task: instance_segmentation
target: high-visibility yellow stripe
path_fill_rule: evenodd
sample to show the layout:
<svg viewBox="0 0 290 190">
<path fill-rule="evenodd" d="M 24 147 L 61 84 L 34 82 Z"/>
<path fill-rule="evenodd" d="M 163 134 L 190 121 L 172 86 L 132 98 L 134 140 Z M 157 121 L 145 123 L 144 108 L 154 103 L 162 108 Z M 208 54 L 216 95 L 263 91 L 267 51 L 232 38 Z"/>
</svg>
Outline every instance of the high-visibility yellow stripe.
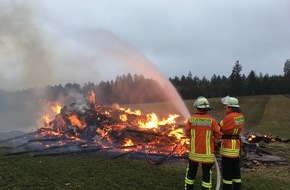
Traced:
<svg viewBox="0 0 290 190">
<path fill-rule="evenodd" d="M 239 149 L 233 149 L 225 148 L 221 147 L 220 154 L 224 156 L 238 157 L 239 155 Z"/>
<path fill-rule="evenodd" d="M 229 185 L 233 184 L 233 182 L 228 180 L 223 179 L 222 182 L 225 184 L 229 184 Z"/>
<path fill-rule="evenodd" d="M 242 116 L 238 117 L 236 117 L 234 118 L 235 124 L 235 125 L 239 125 L 244 124 L 244 117 Z"/>
<path fill-rule="evenodd" d="M 194 126 L 209 126 L 209 128 L 212 124 L 212 119 L 210 118 L 191 118 L 190 121 L 191 125 Z"/>
<path fill-rule="evenodd" d="M 187 164 L 186 174 L 185 181 L 185 187 L 187 183 L 188 184 L 193 185 L 194 184 L 194 180 L 188 179 L 187 176 L 188 178 L 189 164 Z"/>
<path fill-rule="evenodd" d="M 211 131 L 207 130 L 209 131 L 206 131 L 206 154 L 209 155 L 211 154 L 210 144 L 211 138 Z"/>
<path fill-rule="evenodd" d="M 203 187 L 211 189 L 212 185 L 213 184 L 209 183 L 202 181 L 202 185 Z"/>
<path fill-rule="evenodd" d="M 241 179 L 233 179 L 233 182 L 236 183 L 241 183 L 242 182 Z"/>
<path fill-rule="evenodd" d="M 214 154 L 208 154 L 210 155 L 203 154 L 189 153 L 189 157 L 190 159 L 198 162 L 202 162 L 213 163 L 214 161 Z"/>
<path fill-rule="evenodd" d="M 202 181 L 202 186 L 206 188 L 211 189 L 212 187 L 212 170 L 208 171 L 210 172 L 210 180 L 211 181 L 207 182 Z"/>
<path fill-rule="evenodd" d="M 233 136 L 234 135 L 238 134 L 238 129 L 236 127 L 233 132 Z"/>
<path fill-rule="evenodd" d="M 236 140 L 232 139 L 231 138 L 232 149 L 235 149 L 236 145 Z"/>
<path fill-rule="evenodd" d="M 187 178 L 186 177 L 185 182 L 186 184 L 193 185 L 194 184 L 194 180 L 191 180 Z"/>
<path fill-rule="evenodd" d="M 194 153 L 195 153 L 195 129 L 191 129 L 191 152 Z"/>
</svg>

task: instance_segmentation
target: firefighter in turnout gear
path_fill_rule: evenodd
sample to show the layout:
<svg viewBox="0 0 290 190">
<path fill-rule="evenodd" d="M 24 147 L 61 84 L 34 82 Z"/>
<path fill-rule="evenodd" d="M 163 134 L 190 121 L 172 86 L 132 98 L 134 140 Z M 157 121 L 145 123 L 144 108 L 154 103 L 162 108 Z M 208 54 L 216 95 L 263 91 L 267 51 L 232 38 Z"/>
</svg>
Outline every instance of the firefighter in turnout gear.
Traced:
<svg viewBox="0 0 290 190">
<path fill-rule="evenodd" d="M 222 180 L 223 186 L 223 190 L 241 190 L 241 183 L 240 162 L 240 158 L 239 160 L 241 142 L 239 136 L 243 130 L 244 124 L 244 117 L 239 106 L 239 102 L 237 98 L 227 96 L 221 99 L 222 102 L 225 106 L 226 111 L 226 115 L 220 123 L 219 122 L 221 132 L 223 133 L 222 141 L 220 151 L 222 158 L 222 174 L 223 178 Z"/>
<path fill-rule="evenodd" d="M 213 117 L 209 115 L 208 111 L 212 109 L 209 104 L 208 100 L 204 97 L 201 96 L 196 99 L 194 105 L 198 111 L 188 119 L 185 130 L 186 136 L 190 139 L 189 162 L 186 170 L 185 185 L 186 190 L 193 189 L 198 168 L 199 162 L 202 167 L 202 190 L 210 190 L 212 187 L 212 182 L 211 169 L 214 164 L 214 139 L 221 139 L 222 135 L 219 129 L 218 123 Z"/>
</svg>

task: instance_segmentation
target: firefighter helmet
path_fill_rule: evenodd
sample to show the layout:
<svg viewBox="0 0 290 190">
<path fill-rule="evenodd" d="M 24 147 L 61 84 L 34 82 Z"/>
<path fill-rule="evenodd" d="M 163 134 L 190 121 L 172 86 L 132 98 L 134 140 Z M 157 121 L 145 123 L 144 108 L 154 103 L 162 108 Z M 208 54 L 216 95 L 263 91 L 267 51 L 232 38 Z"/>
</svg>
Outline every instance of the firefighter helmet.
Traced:
<svg viewBox="0 0 290 190">
<path fill-rule="evenodd" d="M 205 97 L 201 96 L 200 96 L 195 100 L 194 105 L 195 107 L 199 109 L 203 109 L 210 110 L 211 108 L 209 104 L 209 102 Z"/>
<path fill-rule="evenodd" d="M 233 97 L 227 96 L 221 99 L 221 101 L 222 103 L 230 107 L 239 107 L 239 103 L 238 99 Z"/>
</svg>

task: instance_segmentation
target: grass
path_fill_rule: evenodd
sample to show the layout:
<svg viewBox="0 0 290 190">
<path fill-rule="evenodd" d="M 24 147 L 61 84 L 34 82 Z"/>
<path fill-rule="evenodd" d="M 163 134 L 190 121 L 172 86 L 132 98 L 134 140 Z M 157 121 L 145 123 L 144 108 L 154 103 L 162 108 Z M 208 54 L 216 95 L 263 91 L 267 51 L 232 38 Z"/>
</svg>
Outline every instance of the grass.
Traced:
<svg viewBox="0 0 290 190">
<path fill-rule="evenodd" d="M 117 189 L 136 190 L 134 189 L 147 190 L 152 189 L 173 190 L 184 189 L 184 181 L 186 166 L 187 162 L 170 162 L 168 161 L 161 165 L 154 166 L 143 160 L 120 158 L 113 159 L 103 155 L 92 154 L 82 154 L 59 156 L 33 157 L 29 154 L 6 156 L 2 154 L 5 150 L 0 148 L 0 190 L 71 190 L 80 190 Z M 244 129 L 262 133 L 271 133 L 286 138 L 290 138 L 290 114 L 289 109 L 290 103 L 290 99 L 283 96 L 266 96 L 259 96 L 239 97 L 241 107 L 246 119 L 246 125 Z M 243 190 L 270 190 L 275 189 L 284 190 L 289 189 L 290 179 L 290 170 L 289 165 L 281 166 L 271 166 L 259 165 L 252 169 L 242 169 Z M 156 104 L 127 105 L 133 110 L 143 108 L 146 113 L 154 112 L 163 114 L 172 109 L 172 106 L 165 103 L 154 103 Z M 284 156 L 290 163 L 290 143 L 275 143 L 264 145 L 270 151 L 275 151 L 275 155 L 280 156 Z M 225 115 L 223 106 L 220 102 L 220 98 L 212 98 L 208 100 L 214 108 L 211 113 L 218 121 Z M 189 109 L 190 113 L 195 112 L 192 105 L 195 100 L 188 100 L 184 102 Z M 197 188 L 200 188 L 201 173 L 199 169 L 197 179 Z M 214 181 L 215 183 L 215 170 L 213 170 Z"/>
<path fill-rule="evenodd" d="M 284 96 L 278 95 L 262 95 L 260 96 L 246 96 L 238 97 L 242 111 L 245 117 L 245 130 L 248 131 L 265 134 L 271 133 L 275 136 L 279 136 L 285 138 L 290 138 L 290 112 L 288 111 L 290 106 L 290 99 Z M 219 105 L 217 110 L 213 110 L 214 114 L 220 116 L 221 111 Z M 213 103 L 217 102 L 215 97 L 215 99 L 213 99 Z"/>
<path fill-rule="evenodd" d="M 66 189 L 80 189 L 84 190 L 97 189 L 133 189 L 173 189 L 181 189 L 183 185 L 185 168 L 184 169 L 184 164 L 176 163 L 167 165 L 153 166 L 144 161 L 138 160 L 115 159 L 111 159 L 103 156 L 88 156 L 84 155 L 62 156 L 35 158 L 31 157 L 28 155 L 18 155 L 20 156 L 1 157 L 0 188 L 5 190 L 14 189 L 45 189 L 49 190 L 53 189 L 57 190 Z"/>
<path fill-rule="evenodd" d="M 134 190 L 138 189 L 143 190 L 160 189 L 171 190 L 184 189 L 184 181 L 186 166 L 187 162 L 167 162 L 161 165 L 154 166 L 143 160 L 138 160 L 122 158 L 113 159 L 105 156 L 97 156 L 93 154 L 77 155 L 55 156 L 40 157 L 36 158 L 29 155 L 7 156 L 0 156 L 0 189 L 11 190 L 88 190 L 119 189 Z M 277 189 L 278 186 L 280 190 L 289 189 L 290 180 L 289 175 L 289 166 L 287 167 L 277 167 L 269 168 L 261 167 L 253 169 L 242 169 L 242 177 L 244 190 L 258 190 Z M 196 180 L 196 186 L 200 188 L 201 173 L 200 168 Z M 213 170 L 214 184 L 216 175 L 215 170 Z"/>
</svg>

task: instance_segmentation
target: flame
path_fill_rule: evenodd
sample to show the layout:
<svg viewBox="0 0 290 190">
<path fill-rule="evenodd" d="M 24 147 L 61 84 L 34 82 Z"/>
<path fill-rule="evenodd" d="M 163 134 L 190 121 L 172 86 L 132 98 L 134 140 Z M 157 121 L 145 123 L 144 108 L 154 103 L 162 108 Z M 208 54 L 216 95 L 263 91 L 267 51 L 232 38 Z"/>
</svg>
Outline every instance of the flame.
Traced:
<svg viewBox="0 0 290 190">
<path fill-rule="evenodd" d="M 105 137 L 107 134 L 107 132 L 99 128 L 98 127 L 96 131 L 101 137 Z"/>
<path fill-rule="evenodd" d="M 95 104 L 96 102 L 95 92 L 92 90 L 91 89 L 87 98 L 88 102 L 92 104 Z"/>
<path fill-rule="evenodd" d="M 141 110 L 130 111 L 132 110 L 130 108 L 124 109 L 126 108 L 118 108 L 121 110 L 129 114 L 132 114 L 140 116 L 142 114 Z"/>
<path fill-rule="evenodd" d="M 50 121 L 50 117 L 47 115 L 46 115 L 41 118 L 44 120 L 44 124 L 47 125 L 48 125 Z"/>
<path fill-rule="evenodd" d="M 72 115 L 68 117 L 70 120 L 72 125 L 78 126 L 80 129 L 84 129 L 86 126 L 87 125 L 80 120 L 79 119 L 77 116 L 78 115 Z"/>
<path fill-rule="evenodd" d="M 55 114 L 54 120 L 50 120 L 50 114 L 46 114 L 43 118 L 45 125 L 45 130 L 40 134 L 44 136 L 55 137 L 65 137 L 74 141 L 83 142 L 82 146 L 92 145 L 110 148 L 114 147 L 133 150 L 136 151 L 146 151 L 148 148 L 150 153 L 163 153 L 174 152 L 174 154 L 182 155 L 188 151 L 189 139 L 185 138 L 183 130 L 181 126 L 175 125 L 180 116 L 176 114 L 169 114 L 167 118 L 159 118 L 156 113 L 144 114 L 139 109 L 135 110 L 131 110 L 130 108 L 121 108 L 118 104 L 114 104 L 112 108 L 103 107 L 97 104 L 95 94 L 92 89 L 88 94 L 86 107 L 81 108 L 77 105 L 73 104 L 71 107 L 66 106 L 67 109 L 62 110 L 61 104 L 56 104 L 50 108 Z M 58 143 L 66 145 L 64 140 Z M 91 140 L 86 138 L 88 136 Z"/>
<path fill-rule="evenodd" d="M 181 139 L 184 137 L 184 133 L 182 129 L 180 128 L 175 130 L 169 131 L 171 132 L 167 135 L 169 136 L 173 136 L 180 140 Z"/>
<path fill-rule="evenodd" d="M 52 111 L 56 114 L 59 114 L 61 112 L 61 108 L 63 108 L 59 105 L 56 105 L 51 107 Z"/>
<path fill-rule="evenodd" d="M 141 121 L 138 121 L 139 128 L 140 127 L 142 128 L 153 129 L 151 128 L 155 129 L 159 127 L 157 126 L 169 124 L 173 124 L 175 123 L 175 119 L 180 116 L 176 114 L 174 115 L 168 115 L 170 116 L 166 119 L 164 118 L 160 120 L 159 119 L 155 113 L 151 113 L 146 115 L 147 119 L 145 122 Z"/>
<path fill-rule="evenodd" d="M 134 144 L 132 140 L 130 139 L 126 139 L 128 138 L 124 139 L 125 143 L 124 146 L 133 146 Z"/>
<path fill-rule="evenodd" d="M 124 122 L 127 121 L 127 115 L 125 114 L 121 114 L 120 116 L 120 120 Z"/>
<path fill-rule="evenodd" d="M 247 140 L 250 142 L 255 138 L 257 137 L 256 134 L 251 134 L 248 138 Z"/>
</svg>

